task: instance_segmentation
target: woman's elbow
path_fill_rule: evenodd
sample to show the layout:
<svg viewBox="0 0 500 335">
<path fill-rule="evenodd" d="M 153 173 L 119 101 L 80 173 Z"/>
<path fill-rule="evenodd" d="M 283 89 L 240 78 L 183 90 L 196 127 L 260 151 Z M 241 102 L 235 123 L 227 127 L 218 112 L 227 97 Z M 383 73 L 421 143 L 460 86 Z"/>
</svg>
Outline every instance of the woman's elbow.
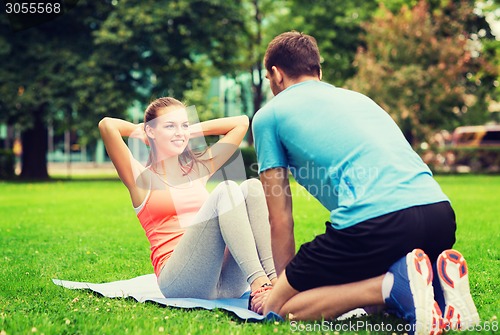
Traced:
<svg viewBox="0 0 500 335">
<path fill-rule="evenodd" d="M 98 129 L 101 131 L 102 131 L 106 128 L 108 123 L 109 123 L 110 118 L 109 117 L 105 117 L 99 121 L 98 125 Z"/>
<path fill-rule="evenodd" d="M 248 129 L 249 125 L 249 117 L 246 115 L 242 115 L 240 116 L 241 120 L 241 124 L 247 127 Z"/>
</svg>

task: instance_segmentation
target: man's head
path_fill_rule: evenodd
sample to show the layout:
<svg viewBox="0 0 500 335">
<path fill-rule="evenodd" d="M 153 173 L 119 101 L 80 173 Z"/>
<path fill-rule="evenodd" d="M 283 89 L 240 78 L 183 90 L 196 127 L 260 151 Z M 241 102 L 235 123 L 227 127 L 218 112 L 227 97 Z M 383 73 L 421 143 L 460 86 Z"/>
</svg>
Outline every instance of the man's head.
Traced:
<svg viewBox="0 0 500 335">
<path fill-rule="evenodd" d="M 266 76 L 270 81 L 273 94 L 277 94 L 286 88 L 286 79 L 293 81 L 297 81 L 304 77 L 321 78 L 321 70 L 319 50 L 316 41 L 312 36 L 294 31 L 283 33 L 274 38 L 268 46 L 264 59 L 264 63 L 267 70 Z"/>
</svg>

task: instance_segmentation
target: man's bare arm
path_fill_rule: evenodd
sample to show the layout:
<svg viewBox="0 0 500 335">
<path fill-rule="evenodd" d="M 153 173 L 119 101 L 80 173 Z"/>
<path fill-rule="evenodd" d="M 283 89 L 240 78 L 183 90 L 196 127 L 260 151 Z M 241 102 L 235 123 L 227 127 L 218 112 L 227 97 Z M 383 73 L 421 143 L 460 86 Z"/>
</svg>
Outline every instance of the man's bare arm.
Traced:
<svg viewBox="0 0 500 335">
<path fill-rule="evenodd" d="M 263 185 L 269 210 L 269 216 L 271 227 L 272 250 L 276 271 L 279 276 L 295 254 L 294 225 L 292 214 L 292 199 L 288 176 L 288 170 L 285 168 L 274 168 L 261 172 L 260 178 Z"/>
</svg>

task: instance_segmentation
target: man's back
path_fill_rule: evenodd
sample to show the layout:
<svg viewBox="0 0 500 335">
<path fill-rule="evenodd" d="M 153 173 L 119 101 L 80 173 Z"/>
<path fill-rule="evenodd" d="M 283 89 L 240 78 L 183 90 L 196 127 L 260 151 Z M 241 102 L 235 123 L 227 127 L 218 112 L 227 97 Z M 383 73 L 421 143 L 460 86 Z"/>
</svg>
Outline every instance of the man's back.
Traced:
<svg viewBox="0 0 500 335">
<path fill-rule="evenodd" d="M 292 85 L 280 93 L 256 114 L 253 123 L 260 172 L 271 168 L 288 167 L 297 181 L 331 211 L 331 220 L 335 228 L 345 228 L 368 219 L 413 206 L 448 200 L 432 177 L 430 170 L 412 149 L 391 117 L 370 99 L 362 94 L 334 87 L 326 83 L 312 80 Z"/>
</svg>

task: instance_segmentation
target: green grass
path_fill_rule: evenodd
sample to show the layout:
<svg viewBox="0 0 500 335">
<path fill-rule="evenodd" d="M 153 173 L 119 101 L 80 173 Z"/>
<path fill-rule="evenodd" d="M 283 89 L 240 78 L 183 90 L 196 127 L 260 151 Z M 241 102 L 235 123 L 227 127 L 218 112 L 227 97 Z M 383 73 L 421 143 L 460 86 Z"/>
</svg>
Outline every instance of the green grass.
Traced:
<svg viewBox="0 0 500 335">
<path fill-rule="evenodd" d="M 80 281 L 103 282 L 125 279 L 152 272 L 149 256 L 149 245 L 131 206 L 127 191 L 118 180 L 71 180 L 35 183 L 0 182 L 0 334 L 207 334 L 287 334 L 291 332 L 290 323 L 273 324 L 246 323 L 223 311 L 190 310 L 161 307 L 151 303 L 141 304 L 129 299 L 107 299 L 83 290 L 67 290 L 52 284 L 52 278 Z M 472 293 L 483 321 L 496 322 L 499 308 L 500 255 L 499 251 L 500 177 L 488 176 L 441 176 L 437 179 L 451 199 L 457 214 L 458 227 L 456 248 L 466 255 L 469 264 Z M 314 200 L 303 196 L 294 200 L 297 245 L 312 239 L 315 234 L 322 233 L 329 214 Z M 397 319 L 379 316 L 362 319 L 375 324 L 382 322 L 398 325 Z M 298 192 L 298 186 L 293 183 L 294 192 Z M 361 330 L 357 333 L 368 333 Z"/>
</svg>

